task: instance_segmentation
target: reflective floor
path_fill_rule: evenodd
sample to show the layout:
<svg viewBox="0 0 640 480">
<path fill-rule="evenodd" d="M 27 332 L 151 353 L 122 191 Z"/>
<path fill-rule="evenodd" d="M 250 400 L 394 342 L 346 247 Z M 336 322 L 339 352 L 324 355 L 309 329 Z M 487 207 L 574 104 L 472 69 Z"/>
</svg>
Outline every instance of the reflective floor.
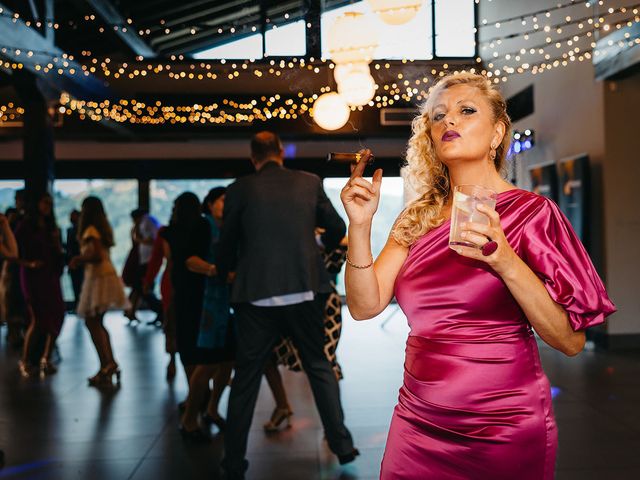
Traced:
<svg viewBox="0 0 640 480">
<path fill-rule="evenodd" d="M 97 371 L 97 359 L 83 323 L 69 315 L 58 343 L 61 360 L 59 373 L 44 380 L 19 378 L 17 367 L 18 354 L 7 349 L 2 328 L 0 346 L 0 448 L 5 449 L 7 465 L 0 473 L 0 479 L 216 479 L 222 447 L 220 434 L 207 446 L 184 445 L 177 429 L 178 419 L 177 404 L 186 396 L 186 382 L 182 373 L 170 384 L 165 379 L 166 356 L 161 331 L 149 325 L 130 327 L 120 314 L 109 314 L 107 323 L 123 373 L 121 388 L 98 390 L 87 386 L 86 378 Z M 346 377 L 341 384 L 345 417 L 362 455 L 349 466 L 340 467 L 323 442 L 321 427 L 304 374 L 283 372 L 294 413 L 292 428 L 267 437 L 261 428 L 275 405 L 264 382 L 259 398 L 249 442 L 250 479 L 377 479 L 387 429 L 402 377 L 406 320 L 394 305 L 375 320 L 357 323 L 346 316 L 338 354 Z M 569 358 L 542 346 L 543 363 L 554 388 L 554 404 L 560 433 L 557 478 L 562 480 L 585 479 L 640 479 L 640 354 L 609 354 L 585 350 L 578 358 Z M 220 406 L 225 413 L 228 388 Z"/>
</svg>

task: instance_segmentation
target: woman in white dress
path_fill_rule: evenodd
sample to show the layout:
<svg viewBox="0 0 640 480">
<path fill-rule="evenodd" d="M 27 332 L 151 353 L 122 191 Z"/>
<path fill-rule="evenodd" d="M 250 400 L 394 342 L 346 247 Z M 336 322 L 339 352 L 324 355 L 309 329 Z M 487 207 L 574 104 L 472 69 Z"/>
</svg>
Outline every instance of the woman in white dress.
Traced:
<svg viewBox="0 0 640 480">
<path fill-rule="evenodd" d="M 84 264 L 84 281 L 76 313 L 84 318 L 100 360 L 100 371 L 88 379 L 89 385 L 95 386 L 113 383 L 113 377 L 120 383 L 120 369 L 114 358 L 109 334 L 103 323 L 104 313 L 111 309 L 124 309 L 128 304 L 122 283 L 110 259 L 109 249 L 114 246 L 112 229 L 105 214 L 102 202 L 98 197 L 89 196 L 83 201 L 78 231 L 81 253 L 70 261 L 70 268 L 77 268 Z"/>
</svg>

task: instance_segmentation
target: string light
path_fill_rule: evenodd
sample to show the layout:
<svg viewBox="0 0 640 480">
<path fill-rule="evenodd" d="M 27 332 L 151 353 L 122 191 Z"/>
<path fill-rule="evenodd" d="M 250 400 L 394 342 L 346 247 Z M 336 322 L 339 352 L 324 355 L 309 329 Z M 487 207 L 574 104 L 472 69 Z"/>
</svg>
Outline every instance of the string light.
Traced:
<svg viewBox="0 0 640 480">
<path fill-rule="evenodd" d="M 145 28 L 137 27 L 133 25 L 142 23 L 136 22 L 131 18 L 127 18 L 125 22 L 110 22 L 98 18 L 93 14 L 83 16 L 83 20 L 70 20 L 62 24 L 56 23 L 54 19 L 44 19 L 45 24 L 50 28 L 58 29 L 62 27 L 75 30 L 85 27 L 87 23 L 91 25 L 96 25 L 99 33 L 103 34 L 112 31 L 120 31 L 127 32 L 129 28 L 142 37 L 158 33 L 166 35 L 177 32 L 193 34 L 191 30 L 201 31 L 206 30 L 207 35 L 213 33 L 209 24 L 205 23 L 175 23 L 170 25 L 163 19 L 152 25 L 147 24 Z M 239 26 L 234 23 L 227 23 L 215 30 L 222 35 L 226 32 L 232 34 L 242 34 L 258 26 L 245 25 Z M 286 13 L 280 16 L 267 18 L 266 23 L 276 26 L 279 24 L 288 23 L 296 19 L 291 19 L 291 14 Z M 9 13 L 0 7 L 0 15 L 9 18 L 15 23 L 20 20 L 29 26 L 33 23 L 23 18 L 19 12 Z M 44 24 L 38 21 L 34 25 L 39 28 Z"/>
<path fill-rule="evenodd" d="M 134 78 L 139 76 L 160 75 L 176 80 L 213 80 L 225 78 L 229 80 L 238 79 L 243 71 L 254 72 L 255 76 L 261 77 L 266 74 L 281 77 L 285 71 L 294 68 L 305 69 L 316 74 L 321 73 L 316 65 L 307 64 L 302 60 L 293 59 L 287 63 L 282 63 L 278 66 L 262 67 L 253 60 L 245 60 L 241 65 L 242 70 L 235 68 L 228 72 L 217 73 L 212 70 L 224 67 L 226 61 L 222 59 L 216 62 L 183 64 L 167 63 L 150 63 L 146 65 L 138 65 L 133 62 L 129 65 L 127 62 L 115 64 L 108 58 L 99 59 L 91 56 L 91 52 L 83 51 L 83 56 L 87 63 L 83 65 L 63 64 L 52 58 L 50 52 L 39 52 L 35 50 L 28 50 L 29 61 L 38 72 L 56 74 L 86 75 L 101 73 L 106 78 Z M 484 42 L 481 48 L 493 47 L 508 38 L 513 39 L 520 35 L 527 39 L 532 30 L 502 37 L 495 37 Z M 632 9 L 638 23 L 638 5 L 608 10 L 608 15 L 627 12 Z M 593 26 L 593 20 L 581 18 L 571 21 L 583 29 L 585 22 Z M 4 63 L 5 68 L 11 68 L 15 64 L 17 68 L 23 68 L 27 58 L 22 61 Z M 12 50 L 17 57 L 25 52 L 17 47 L 5 46 L 2 51 Z M 601 16 L 596 22 L 596 28 L 609 19 Z M 172 62 L 183 61 L 185 56 L 171 56 Z M 543 30 L 558 29 L 559 25 L 566 26 L 565 23 L 547 27 Z M 507 55 L 518 56 L 516 51 L 502 54 L 508 61 Z M 555 43 L 567 42 L 569 37 L 556 39 Z M 549 35 L 545 41 L 551 45 L 554 41 Z M 526 49 L 542 49 L 543 45 L 537 45 Z M 96 20 L 94 15 L 85 17 L 92 21 Z M 494 52 L 493 56 L 496 60 L 501 55 Z M 581 38 L 589 33 L 581 33 L 577 36 Z M 251 64 L 256 64 L 255 68 L 247 68 Z M 142 61 L 143 57 L 138 57 L 137 61 Z M 403 63 L 414 61 L 405 59 Z M 611 27 L 603 26 L 604 31 Z M 627 17 L 623 22 L 632 20 Z M 69 60 L 74 60 L 73 56 L 69 56 Z M 620 22 L 615 26 L 620 29 Z M 319 62 L 326 63 L 324 58 Z M 126 23 L 132 23 L 131 18 Z"/>
<path fill-rule="evenodd" d="M 254 64 L 255 60 L 244 61 L 241 70 L 235 68 L 228 73 L 216 73 L 211 71 L 226 64 L 225 60 L 203 64 L 192 63 L 188 65 L 164 64 L 149 64 L 145 66 L 124 63 L 114 65 L 109 58 L 99 59 L 91 56 L 90 51 L 85 55 L 88 65 L 61 64 L 51 57 L 49 52 L 39 52 L 30 50 L 28 55 L 36 70 L 43 73 L 49 73 L 61 75 L 67 73 L 72 75 L 81 74 L 87 75 L 101 73 L 107 78 L 111 77 L 117 79 L 122 77 L 132 79 L 139 76 L 160 75 L 176 80 L 213 80 L 225 78 L 229 81 L 239 78 L 242 70 L 253 71 L 255 76 L 262 77 L 265 73 L 278 77 L 282 76 L 285 70 L 292 70 L 289 64 L 265 68 L 259 66 L 254 69 L 248 69 L 247 63 Z M 487 41 L 490 47 L 494 47 L 493 42 L 500 45 L 502 40 L 508 38 L 512 39 L 520 35 L 527 39 L 532 30 L 502 37 L 495 37 Z M 294 57 L 293 63 L 297 63 L 296 67 L 317 74 L 321 72 L 315 65 L 304 64 L 302 60 L 298 63 Z M 617 9 L 608 8 L 609 15 L 633 9 L 634 16 L 638 14 L 637 5 Z M 11 68 L 15 64 L 17 68 L 23 68 L 25 61 L 4 63 L 5 68 Z M 526 17 L 548 12 L 556 8 L 525 14 Z M 571 23 L 578 23 L 580 28 L 584 27 L 585 18 L 572 21 Z M 3 51 L 12 50 L 18 56 L 20 49 L 13 47 L 6 47 Z M 503 55 L 507 61 L 511 59 L 506 56 L 517 56 L 517 52 L 510 52 Z M 88 21 L 95 21 L 95 14 L 84 17 Z M 596 22 L 596 27 L 606 20 L 601 16 Z M 39 54 L 47 58 L 44 61 L 33 58 Z M 555 40 L 556 44 L 566 41 L 568 37 Z M 544 47 L 537 45 L 529 48 L 538 50 Z M 498 61 L 499 54 L 494 52 L 493 57 Z M 547 43 L 553 43 L 551 37 L 546 38 Z M 130 25 L 134 22 L 129 18 L 126 23 Z M 588 18 L 586 23 L 593 24 L 593 20 Z M 605 25 L 602 30 L 608 30 L 611 26 Z M 177 56 L 180 61 L 184 60 L 184 56 Z M 17 13 L 11 18 L 20 18 Z M 511 19 L 502 19 L 503 24 Z M 164 26 L 165 22 L 161 19 L 160 24 Z M 171 60 L 175 61 L 176 57 L 172 55 Z M 578 35 L 580 39 L 587 34 Z M 544 29 L 549 31 L 552 26 Z M 558 29 L 558 24 L 552 27 Z M 138 61 L 144 60 L 139 56 Z M 7 12 L 0 13 L 7 16 Z M 487 45 L 481 47 L 486 50 Z M 573 4 L 564 4 L 565 7 Z M 620 28 L 619 23 L 615 28 Z M 327 61 L 322 59 L 322 64 Z M 521 14 L 518 18 L 524 18 Z M 407 62 L 406 58 L 403 63 Z"/>
<path fill-rule="evenodd" d="M 24 108 L 19 106 L 15 106 L 13 102 L 10 102 L 6 105 L 0 106 L 0 125 L 5 126 L 11 126 L 12 123 L 20 121 L 25 112 Z"/>
<path fill-rule="evenodd" d="M 597 30 L 598 29 L 592 29 L 578 34 L 570 35 L 553 40 L 548 36 L 544 43 L 508 52 L 504 52 L 498 55 L 496 51 L 492 52 L 495 59 L 491 62 L 496 62 L 510 60 L 521 55 L 532 54 L 539 54 L 541 55 L 545 53 L 545 49 L 554 46 L 558 49 L 564 42 L 570 42 L 575 43 L 586 37 L 592 37 Z M 616 24 L 617 29 L 622 28 L 622 24 Z M 495 58 L 502 55 L 502 59 Z"/>
<path fill-rule="evenodd" d="M 10 50 L 25 61 L 0 61 L 0 66 L 10 69 L 22 69 L 27 64 L 50 74 L 85 74 L 102 73 L 106 78 L 135 77 L 153 75 L 164 75 L 176 80 L 234 80 L 244 73 L 260 77 L 267 75 L 281 76 L 296 69 L 321 74 L 321 67 L 335 67 L 324 59 L 276 61 L 270 60 L 268 64 L 247 60 L 228 65 L 228 61 L 184 63 L 184 55 L 172 56 L 170 63 L 143 63 L 143 57 L 137 57 L 135 62 L 117 63 L 108 58 L 98 59 L 89 51 L 83 51 L 81 56 L 85 64 L 74 64 L 74 56 L 65 54 L 51 58 L 50 53 L 6 46 L 1 48 L 3 54 Z M 240 102 L 225 98 L 221 104 L 173 106 L 156 102 L 149 108 L 143 101 L 123 100 L 126 104 L 93 103 L 70 99 L 59 107 L 64 115 L 75 115 L 82 120 L 100 121 L 105 118 L 122 123 L 151 124 L 166 124 L 187 123 L 198 124 L 263 121 L 275 118 L 295 118 L 307 114 L 319 95 L 299 92 L 291 98 L 283 99 L 274 96 Z M 499 55 L 488 64 L 488 69 L 479 72 L 495 83 L 505 82 L 510 76 L 525 73 L 538 74 L 551 69 L 590 59 L 602 51 L 594 51 L 595 43 L 591 43 L 591 48 L 583 49 L 573 45 L 585 37 L 591 37 L 600 28 L 605 31 L 614 27 L 607 16 L 632 11 L 634 16 L 620 21 L 615 25 L 616 29 L 639 22 L 637 5 L 610 10 L 597 19 L 565 19 L 581 29 L 587 24 L 595 28 L 554 40 L 547 36 L 544 43 Z M 414 79 L 404 78 L 400 72 L 396 81 L 380 85 L 376 96 L 366 105 L 381 108 L 401 101 L 408 102 L 420 101 L 428 94 L 427 83 L 450 72 L 449 65 L 445 63 L 440 67 L 431 69 L 431 76 Z M 552 58 L 545 48 L 559 49 L 564 44 L 573 48 Z M 521 62 L 521 55 L 545 55 L 545 59 L 537 62 Z M 391 68 L 390 62 L 374 62 L 371 70 L 384 71 Z M 519 63 L 495 68 L 494 62 L 511 61 Z M 549 33 L 565 23 L 534 31 Z M 503 39 L 517 37 L 507 36 L 492 39 L 499 45 Z M 631 39 L 627 36 L 627 44 L 640 43 L 640 39 Z M 321 87 L 321 93 L 330 92 L 331 87 Z M 525 38 L 532 32 L 528 31 L 517 34 Z M 521 20 L 533 14 L 517 17 Z M 22 115 L 17 110 L 13 115 Z M 478 57 L 475 62 L 482 63 Z"/>
<path fill-rule="evenodd" d="M 166 105 L 159 101 L 146 102 L 133 99 L 122 99 L 116 102 L 105 100 L 101 102 L 71 99 L 68 94 L 62 94 L 60 101 L 59 112 L 69 116 L 76 114 L 80 120 L 100 121 L 106 119 L 120 123 L 151 125 L 176 124 L 209 124 L 242 123 L 275 119 L 295 119 L 309 111 L 317 96 L 290 98 L 282 98 L 279 94 L 261 97 L 262 106 L 255 100 L 238 102 L 231 99 L 224 99 L 219 102 L 208 104 L 176 105 Z"/>
<path fill-rule="evenodd" d="M 99 121 L 107 119 L 121 123 L 148 125 L 179 124 L 189 123 L 195 125 L 234 123 L 248 123 L 273 119 L 295 119 L 309 114 L 318 94 L 306 96 L 299 92 L 296 97 L 284 98 L 277 94 L 268 97 L 263 95 L 259 101 L 253 100 L 240 102 L 230 99 L 224 99 L 217 103 L 206 105 L 195 104 L 174 106 L 166 105 L 159 101 L 148 103 L 134 99 L 111 102 L 107 100 L 100 102 L 71 99 L 68 95 L 62 95 L 58 111 L 62 114 L 70 116 L 75 114 L 81 120 Z M 441 70 L 431 69 L 432 78 L 427 76 L 409 80 L 401 73 L 396 74 L 399 81 L 381 85 L 378 94 L 368 103 L 369 107 L 383 108 L 401 101 L 408 103 L 422 101 L 433 87 L 426 85 L 448 73 L 456 73 L 460 71 L 467 71 L 484 75 L 494 83 L 506 82 L 509 76 L 528 72 L 535 75 L 550 69 L 568 65 L 577 61 L 581 62 L 592 58 L 592 50 L 581 52 L 566 52 L 559 56 L 546 61 L 533 64 L 525 64 L 508 72 L 498 70 L 494 72 L 485 70 L 478 71 L 473 67 L 450 71 L 448 63 L 443 64 Z M 331 92 L 331 86 L 321 87 L 321 94 Z M 627 42 L 640 44 L 640 37 Z M 0 115 L 8 108 L 0 107 Z M 24 110 L 17 112 L 23 114 Z"/>
<path fill-rule="evenodd" d="M 594 24 L 596 28 L 599 28 L 600 24 L 604 24 L 606 18 L 611 15 L 615 15 L 621 13 L 626 13 L 628 10 L 633 9 L 633 15 L 637 15 L 640 3 L 638 3 L 633 5 L 624 7 L 619 7 L 612 12 L 598 18 L 595 23 L 594 22 L 591 16 L 567 20 L 565 16 L 564 22 L 555 24 L 549 26 L 549 30 L 560 30 L 564 27 L 577 24 L 584 23 Z M 522 37 L 526 40 L 529 36 L 541 32 L 540 27 L 535 28 L 536 22 L 534 22 L 534 28 L 526 31 L 521 31 L 507 35 L 491 37 L 480 44 L 484 50 L 487 46 L 491 47 L 491 44 L 495 42 L 500 42 L 504 40 L 510 40 Z"/>
<path fill-rule="evenodd" d="M 514 21 L 520 20 L 522 25 L 526 25 L 526 18 L 532 17 L 534 18 L 538 15 L 543 14 L 547 17 L 550 17 L 551 12 L 575 6 L 583 2 L 579 0 L 570 0 L 570 2 L 563 4 L 559 4 L 554 7 L 549 8 L 537 11 L 506 18 L 495 21 L 493 23 L 489 23 L 485 18 L 482 22 L 482 27 L 490 27 L 495 26 L 495 28 L 500 28 L 500 26 Z M 590 6 L 589 2 L 586 2 L 585 5 L 588 9 Z"/>
</svg>

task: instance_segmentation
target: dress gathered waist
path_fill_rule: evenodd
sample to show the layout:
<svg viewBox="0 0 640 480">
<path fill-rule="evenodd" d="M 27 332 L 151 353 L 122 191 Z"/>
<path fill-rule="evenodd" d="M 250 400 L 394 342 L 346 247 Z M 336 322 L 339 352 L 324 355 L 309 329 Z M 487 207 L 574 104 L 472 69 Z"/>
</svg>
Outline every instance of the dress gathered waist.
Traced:
<svg viewBox="0 0 640 480">
<path fill-rule="evenodd" d="M 468 357 L 492 358 L 522 353 L 522 347 L 532 339 L 533 333 L 527 329 L 518 332 L 508 336 L 494 339 L 436 339 L 413 335 L 408 336 L 406 345 L 407 353 L 416 354 L 431 352 L 457 356 Z"/>
</svg>

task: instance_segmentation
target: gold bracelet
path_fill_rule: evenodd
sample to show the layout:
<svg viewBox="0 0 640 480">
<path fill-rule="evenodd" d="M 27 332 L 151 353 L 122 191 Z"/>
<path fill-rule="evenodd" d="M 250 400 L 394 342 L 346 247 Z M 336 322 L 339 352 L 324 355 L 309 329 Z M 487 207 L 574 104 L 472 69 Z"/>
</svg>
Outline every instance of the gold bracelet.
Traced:
<svg viewBox="0 0 640 480">
<path fill-rule="evenodd" d="M 358 265 L 351 262 L 347 253 L 346 257 L 346 261 L 348 265 L 354 268 L 359 269 L 366 269 L 372 266 L 374 262 L 373 257 L 370 263 L 366 265 Z"/>
</svg>

